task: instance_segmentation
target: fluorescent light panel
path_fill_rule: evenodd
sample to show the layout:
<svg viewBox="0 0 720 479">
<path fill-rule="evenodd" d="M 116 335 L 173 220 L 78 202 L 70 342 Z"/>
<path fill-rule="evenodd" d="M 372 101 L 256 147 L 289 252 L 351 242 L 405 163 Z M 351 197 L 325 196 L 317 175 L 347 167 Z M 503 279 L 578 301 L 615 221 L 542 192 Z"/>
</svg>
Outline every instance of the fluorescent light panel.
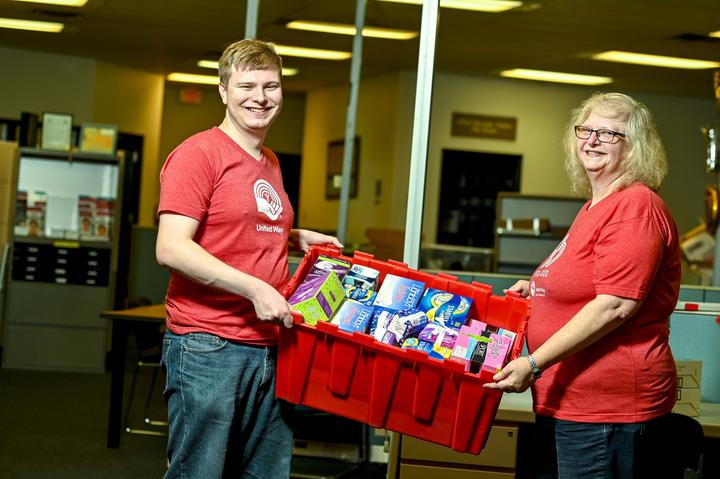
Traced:
<svg viewBox="0 0 720 479">
<path fill-rule="evenodd" d="M 6 18 L 0 18 L 0 28 L 24 30 L 54 33 L 60 33 L 64 28 L 64 24 L 55 22 L 48 22 L 25 20 Z"/>
<path fill-rule="evenodd" d="M 274 45 L 275 50 L 279 55 L 328 60 L 345 60 L 351 58 L 352 54 L 348 52 L 333 50 L 318 49 L 281 45 Z"/>
<path fill-rule="evenodd" d="M 523 1 L 503 0 L 440 0 L 440 7 L 495 13 L 506 11 L 523 5 Z M 380 0 L 388 2 L 411 4 L 422 4 L 423 0 Z"/>
<path fill-rule="evenodd" d="M 644 54 L 620 51 L 608 51 L 592 55 L 592 59 L 596 60 L 616 62 L 662 67 L 682 69 L 707 69 L 720 67 L 720 63 L 718 62 L 692 59 L 673 57 Z"/>
<path fill-rule="evenodd" d="M 169 81 L 188 83 L 193 83 L 213 85 L 219 85 L 219 79 L 217 75 L 206 75 L 174 72 L 167 75 L 166 78 Z M 283 68 L 283 77 L 293 76 L 299 72 L 299 69 L 289 68 Z"/>
<path fill-rule="evenodd" d="M 88 0 L 14 0 L 17 1 L 32 3 L 36 3 L 52 5 L 56 5 L 76 7 L 82 7 L 86 4 Z"/>
<path fill-rule="evenodd" d="M 219 62 L 211 60 L 199 60 L 196 65 L 199 67 L 204 68 L 213 69 L 217 70 L 219 67 Z M 295 68 L 283 67 L 282 70 L 282 76 L 285 77 L 293 76 L 299 73 L 299 69 Z"/>
<path fill-rule="evenodd" d="M 356 31 L 355 25 L 327 22 L 296 20 L 286 24 L 286 28 L 308 31 L 348 35 L 355 35 Z M 419 33 L 415 31 L 365 26 L 363 29 L 363 36 L 368 37 L 398 40 L 407 40 L 418 37 Z"/>
<path fill-rule="evenodd" d="M 577 74 L 525 69 L 513 69 L 500 72 L 501 76 L 506 77 L 531 80 L 562 83 L 589 85 L 599 85 L 611 83 L 613 79 L 609 77 L 595 76 Z"/>
</svg>

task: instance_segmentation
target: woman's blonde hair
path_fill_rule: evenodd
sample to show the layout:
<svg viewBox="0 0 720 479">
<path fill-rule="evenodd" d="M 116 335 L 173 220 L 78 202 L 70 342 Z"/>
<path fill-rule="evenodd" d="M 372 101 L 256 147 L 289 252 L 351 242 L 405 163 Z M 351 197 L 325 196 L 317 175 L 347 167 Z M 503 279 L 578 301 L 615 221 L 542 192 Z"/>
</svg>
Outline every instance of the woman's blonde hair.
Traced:
<svg viewBox="0 0 720 479">
<path fill-rule="evenodd" d="M 655 191 L 659 188 L 668 170 L 666 153 L 649 110 L 646 106 L 627 95 L 619 93 L 595 93 L 573 111 L 565 132 L 564 143 L 566 154 L 565 167 L 574 191 L 581 196 L 588 198 L 592 195 L 590 181 L 577 153 L 577 138 L 574 131 L 575 125 L 582 125 L 592 113 L 625 123 L 624 138 L 620 140 L 628 143 L 621 166 L 625 172 L 616 183 L 616 190 L 623 189 L 636 182 L 643 183 Z"/>
<path fill-rule="evenodd" d="M 243 39 L 228 46 L 223 53 L 219 61 L 219 74 L 220 82 L 226 86 L 231 76 L 233 68 L 247 70 L 257 70 L 276 69 L 280 74 L 282 70 L 282 61 L 280 56 L 276 52 L 272 43 L 254 39 Z"/>
</svg>

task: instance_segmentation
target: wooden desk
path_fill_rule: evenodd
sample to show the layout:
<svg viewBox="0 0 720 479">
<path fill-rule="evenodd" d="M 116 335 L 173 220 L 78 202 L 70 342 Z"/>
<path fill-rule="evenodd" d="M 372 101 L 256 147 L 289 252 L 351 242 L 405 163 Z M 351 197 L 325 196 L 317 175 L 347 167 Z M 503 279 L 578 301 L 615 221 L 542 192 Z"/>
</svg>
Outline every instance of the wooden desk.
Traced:
<svg viewBox="0 0 720 479">
<path fill-rule="evenodd" d="M 111 384 L 109 410 L 107 444 L 107 448 L 115 448 L 119 447 L 122 425 L 123 391 L 124 385 L 126 357 L 128 333 L 132 325 L 138 323 L 164 323 L 166 314 L 164 304 L 117 310 L 111 310 L 100 312 L 101 317 L 112 321 L 111 366 Z"/>
<path fill-rule="evenodd" d="M 503 394 L 496 417 L 496 421 L 504 421 L 522 423 L 534 423 L 534 414 L 532 410 L 532 399 L 530 391 L 528 390 L 520 394 L 508 393 Z M 701 405 L 701 412 L 700 416 L 696 418 L 701 425 L 703 429 L 705 437 L 710 438 L 720 438 L 720 403 L 711 403 L 703 402 Z"/>
</svg>

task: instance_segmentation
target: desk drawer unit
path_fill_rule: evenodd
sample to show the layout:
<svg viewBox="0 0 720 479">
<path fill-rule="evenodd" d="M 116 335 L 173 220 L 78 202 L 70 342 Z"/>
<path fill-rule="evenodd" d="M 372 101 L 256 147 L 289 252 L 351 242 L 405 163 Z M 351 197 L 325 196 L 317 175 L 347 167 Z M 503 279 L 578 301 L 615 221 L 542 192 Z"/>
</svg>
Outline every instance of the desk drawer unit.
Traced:
<svg viewBox="0 0 720 479">
<path fill-rule="evenodd" d="M 515 479 L 515 474 L 506 472 L 488 471 L 473 469 L 465 469 L 452 467 L 406 464 L 400 465 L 400 479 L 427 479 L 431 478 L 454 479 Z"/>
<path fill-rule="evenodd" d="M 403 436 L 400 451 L 400 479 L 406 479 L 434 477 L 441 477 L 450 479 L 479 478 L 510 478 L 515 477 L 517 455 L 518 427 L 513 424 L 496 424 L 491 429 L 486 446 L 479 455 L 458 452 L 446 447 L 408 436 Z"/>
</svg>

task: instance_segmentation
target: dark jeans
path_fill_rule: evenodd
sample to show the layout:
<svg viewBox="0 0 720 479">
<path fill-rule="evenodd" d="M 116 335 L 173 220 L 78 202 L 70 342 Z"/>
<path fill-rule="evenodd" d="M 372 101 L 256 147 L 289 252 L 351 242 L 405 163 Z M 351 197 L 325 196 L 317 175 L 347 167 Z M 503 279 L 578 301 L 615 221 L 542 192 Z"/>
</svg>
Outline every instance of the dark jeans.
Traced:
<svg viewBox="0 0 720 479">
<path fill-rule="evenodd" d="M 643 423 L 583 423 L 556 419 L 539 415 L 535 418 L 539 465 L 539 478 L 548 479 L 656 479 L 669 477 L 663 475 L 664 464 L 671 461 L 671 444 L 676 438 L 672 438 L 664 426 L 666 415 Z"/>
<path fill-rule="evenodd" d="M 291 406 L 275 398 L 276 348 L 251 346 L 230 342 L 209 334 L 195 333 L 179 336 L 168 331 L 164 338 L 162 361 L 167 373 L 165 393 L 168 404 L 169 429 L 168 450 L 169 468 L 164 478 L 210 479 L 233 478 L 289 478 L 292 452 L 292 434 L 287 422 Z"/>
</svg>

